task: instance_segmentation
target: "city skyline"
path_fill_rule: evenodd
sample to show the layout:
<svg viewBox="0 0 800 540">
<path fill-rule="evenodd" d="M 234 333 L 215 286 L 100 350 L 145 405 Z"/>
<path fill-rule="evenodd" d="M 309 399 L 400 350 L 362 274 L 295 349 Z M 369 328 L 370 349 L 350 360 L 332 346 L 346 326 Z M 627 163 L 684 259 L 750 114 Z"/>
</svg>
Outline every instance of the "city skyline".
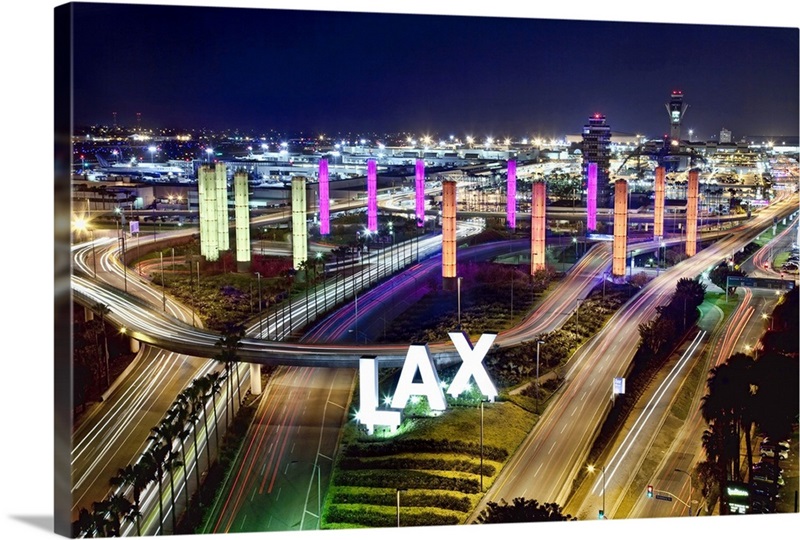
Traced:
<svg viewBox="0 0 800 540">
<path fill-rule="evenodd" d="M 114 124 L 135 126 L 140 112 L 142 128 L 183 127 L 221 129 L 300 131 L 314 135 L 347 132 L 426 132 L 496 138 L 533 136 L 556 137 L 579 133 L 590 114 L 605 114 L 612 131 L 656 137 L 668 133 L 666 105 L 673 90 L 683 91 L 688 108 L 684 124 L 699 140 L 715 139 L 723 128 L 731 131 L 735 140 L 743 136 L 796 135 L 798 110 L 798 30 L 794 28 L 586 21 L 481 16 L 366 13 L 118 4 L 78 4 L 75 19 L 76 53 L 74 117 L 76 124 Z M 594 44 L 604 44 L 600 55 L 588 54 Z M 154 44 L 159 53 L 147 54 Z M 96 43 L 114 43 L 98 49 Z"/>
</svg>

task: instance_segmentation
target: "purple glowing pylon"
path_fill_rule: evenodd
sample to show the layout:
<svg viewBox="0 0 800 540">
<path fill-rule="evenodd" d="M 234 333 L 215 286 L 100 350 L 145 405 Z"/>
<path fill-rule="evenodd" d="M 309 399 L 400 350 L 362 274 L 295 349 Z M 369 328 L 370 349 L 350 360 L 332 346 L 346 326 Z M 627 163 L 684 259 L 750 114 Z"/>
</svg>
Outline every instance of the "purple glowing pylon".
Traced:
<svg viewBox="0 0 800 540">
<path fill-rule="evenodd" d="M 416 171 L 415 195 L 416 193 L 416 212 L 417 226 L 421 228 L 424 224 L 424 184 L 425 164 L 423 159 L 417 159 L 415 173 Z"/>
<path fill-rule="evenodd" d="M 507 224 L 510 229 L 515 229 L 516 223 L 516 160 L 508 160 L 507 181 Z"/>
<path fill-rule="evenodd" d="M 368 230 L 373 233 L 377 232 L 377 169 L 376 162 L 373 158 L 368 161 L 367 181 L 368 201 Z"/>
<path fill-rule="evenodd" d="M 326 235 L 330 234 L 330 208 L 329 185 L 328 163 L 326 158 L 319 161 L 319 205 L 320 235 Z"/>
<path fill-rule="evenodd" d="M 592 231 L 596 230 L 597 226 L 596 218 L 597 214 L 597 163 L 589 163 L 587 169 L 587 230 Z"/>
</svg>

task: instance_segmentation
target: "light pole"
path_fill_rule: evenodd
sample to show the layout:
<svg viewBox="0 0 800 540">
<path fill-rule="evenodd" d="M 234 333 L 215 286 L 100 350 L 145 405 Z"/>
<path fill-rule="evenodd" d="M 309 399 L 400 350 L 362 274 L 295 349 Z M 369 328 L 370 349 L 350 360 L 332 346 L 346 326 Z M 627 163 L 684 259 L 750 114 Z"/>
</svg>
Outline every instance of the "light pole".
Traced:
<svg viewBox="0 0 800 540">
<path fill-rule="evenodd" d="M 537 350 L 536 359 L 536 401 L 537 415 L 539 411 L 540 390 L 539 377 L 540 355 L 540 345 L 545 342 L 541 340 L 537 340 L 537 344 L 536 352 Z"/>
<path fill-rule="evenodd" d="M 166 311 L 166 305 L 165 286 L 164 275 L 163 256 L 163 252 L 159 252 L 160 260 L 160 268 L 162 287 L 162 298 L 163 310 Z"/>
<path fill-rule="evenodd" d="M 396 492 L 396 512 L 397 526 L 399 529 L 400 525 L 400 495 L 401 491 L 405 491 L 406 490 L 397 489 Z"/>
<path fill-rule="evenodd" d="M 148 149 L 151 155 L 151 165 L 155 164 L 154 163 L 154 153 L 156 152 L 157 148 L 154 146 L 150 146 Z"/>
<path fill-rule="evenodd" d="M 484 446 L 484 403 L 488 401 L 481 398 L 480 407 L 480 472 L 480 491 L 483 492 L 483 468 Z"/>
<path fill-rule="evenodd" d="M 605 514 L 605 496 L 606 486 L 605 467 L 601 465 L 603 487 L 602 488 L 602 507 L 600 513 L 600 519 L 606 519 Z M 594 465 L 589 465 L 587 470 L 591 473 L 594 473 L 595 469 Z"/>
<path fill-rule="evenodd" d="M 457 277 L 457 298 L 458 320 L 458 325 L 460 331 L 461 329 L 461 285 L 462 277 Z"/>
<path fill-rule="evenodd" d="M 259 321 L 259 338 L 263 338 L 263 323 L 262 308 L 261 285 L 261 276 L 260 272 L 255 272 L 257 276 L 258 286 L 258 299 Z"/>
<path fill-rule="evenodd" d="M 582 299 L 576 299 L 576 305 L 577 303 L 576 312 L 576 324 L 575 328 L 576 332 L 576 338 L 578 335 L 578 330 L 580 322 L 580 308 L 582 301 Z"/>
<path fill-rule="evenodd" d="M 774 330 L 773 325 L 774 317 L 771 315 L 766 314 L 762 314 L 762 319 L 769 319 L 770 325 L 770 331 Z"/>
<path fill-rule="evenodd" d="M 692 515 L 692 499 L 693 493 L 692 478 L 690 473 L 684 470 L 675 467 L 674 471 L 682 473 L 687 475 L 689 479 L 689 485 L 690 489 L 688 509 L 690 518 Z"/>
</svg>

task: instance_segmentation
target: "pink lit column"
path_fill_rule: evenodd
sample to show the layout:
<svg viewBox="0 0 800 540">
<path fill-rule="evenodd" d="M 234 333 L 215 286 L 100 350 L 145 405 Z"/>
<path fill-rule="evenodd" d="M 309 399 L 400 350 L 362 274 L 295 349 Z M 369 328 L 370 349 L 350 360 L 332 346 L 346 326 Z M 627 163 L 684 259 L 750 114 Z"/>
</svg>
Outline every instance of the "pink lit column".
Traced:
<svg viewBox="0 0 800 540">
<path fill-rule="evenodd" d="M 516 226 L 516 161 L 513 160 L 508 161 L 507 180 L 507 227 L 513 230 Z"/>
<path fill-rule="evenodd" d="M 330 208 L 329 185 L 328 163 L 326 159 L 321 159 L 319 163 L 319 206 L 320 228 L 320 235 L 326 235 L 330 234 Z"/>
<path fill-rule="evenodd" d="M 659 241 L 663 236 L 664 209 L 665 195 L 665 167 L 657 167 L 655 171 L 654 194 L 655 198 L 654 203 L 654 240 Z"/>
<path fill-rule="evenodd" d="M 619 179 L 615 183 L 613 235 L 612 266 L 612 275 L 616 278 L 624 277 L 626 268 L 625 264 L 627 252 L 627 219 L 628 215 L 627 200 L 627 181 Z"/>
<path fill-rule="evenodd" d="M 536 271 L 545 269 L 546 231 L 546 221 L 545 217 L 546 207 L 546 184 L 543 182 L 535 182 L 533 185 L 531 223 L 531 275 L 534 275 Z"/>
<path fill-rule="evenodd" d="M 597 163 L 589 163 L 587 170 L 587 231 L 595 231 L 597 227 L 597 223 L 596 219 L 597 213 Z"/>
<path fill-rule="evenodd" d="M 424 194 L 425 181 L 424 183 L 425 167 L 424 160 L 417 158 L 416 163 L 415 193 L 416 197 L 416 212 L 417 226 L 420 227 L 424 226 L 424 213 L 425 205 L 424 198 L 425 192 Z"/>
<path fill-rule="evenodd" d="M 442 184 L 443 191 L 442 218 L 442 232 L 443 236 L 442 245 L 442 267 L 443 287 L 447 290 L 454 290 L 457 276 L 456 261 L 456 182 L 451 180 L 445 180 Z"/>
<path fill-rule="evenodd" d="M 686 209 L 686 255 L 690 257 L 695 255 L 697 251 L 697 231 L 698 209 L 698 193 L 699 189 L 698 170 L 690 170 L 688 177 L 687 208 Z"/>
<path fill-rule="evenodd" d="M 372 160 L 368 160 L 367 182 L 368 200 L 368 230 L 372 233 L 377 232 L 377 170 L 376 161 L 371 159 Z"/>
</svg>

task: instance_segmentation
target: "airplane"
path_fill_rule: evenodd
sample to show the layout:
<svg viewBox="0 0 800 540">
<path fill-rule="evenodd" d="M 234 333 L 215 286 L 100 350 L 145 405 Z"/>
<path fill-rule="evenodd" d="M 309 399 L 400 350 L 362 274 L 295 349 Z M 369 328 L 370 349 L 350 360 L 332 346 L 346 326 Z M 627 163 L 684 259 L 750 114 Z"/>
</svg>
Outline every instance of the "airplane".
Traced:
<svg viewBox="0 0 800 540">
<path fill-rule="evenodd" d="M 96 157 L 100 166 L 96 169 L 109 175 L 120 175 L 136 177 L 140 177 L 144 180 L 157 181 L 167 181 L 175 179 L 180 179 L 184 177 L 184 171 L 180 167 L 169 165 L 162 163 L 153 163 L 137 162 L 134 157 L 127 163 L 117 163 L 111 164 L 104 158 L 97 153 Z"/>
</svg>

